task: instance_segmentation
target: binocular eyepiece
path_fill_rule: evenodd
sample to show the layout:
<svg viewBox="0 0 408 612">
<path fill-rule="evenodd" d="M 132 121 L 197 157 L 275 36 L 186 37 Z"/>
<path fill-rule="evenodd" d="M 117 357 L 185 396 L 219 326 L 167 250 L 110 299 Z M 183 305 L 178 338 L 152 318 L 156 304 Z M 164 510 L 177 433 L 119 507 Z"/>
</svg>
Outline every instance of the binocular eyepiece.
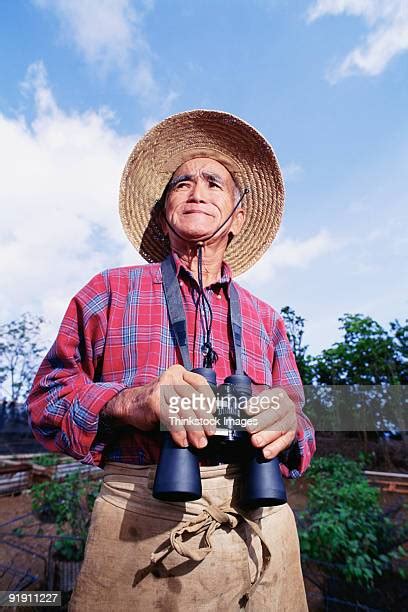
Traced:
<svg viewBox="0 0 408 612">
<path fill-rule="evenodd" d="M 251 379 L 244 374 L 229 375 L 217 389 L 215 371 L 210 368 L 194 368 L 193 372 L 200 374 L 206 379 L 216 394 L 222 414 L 222 426 L 217 428 L 215 435 L 210 437 L 208 447 L 202 450 L 190 447 L 184 448 L 178 446 L 168 432 L 164 432 L 161 453 L 153 487 L 153 496 L 159 500 L 184 502 L 199 499 L 202 495 L 199 461 L 204 458 L 212 458 L 210 453 L 215 453 L 220 463 L 240 462 L 242 470 L 240 498 L 240 506 L 247 507 L 274 506 L 287 502 L 286 492 L 277 457 L 266 461 L 261 450 L 254 448 L 246 431 L 236 425 L 240 410 L 231 398 L 239 399 L 238 405 L 252 396 Z"/>
</svg>

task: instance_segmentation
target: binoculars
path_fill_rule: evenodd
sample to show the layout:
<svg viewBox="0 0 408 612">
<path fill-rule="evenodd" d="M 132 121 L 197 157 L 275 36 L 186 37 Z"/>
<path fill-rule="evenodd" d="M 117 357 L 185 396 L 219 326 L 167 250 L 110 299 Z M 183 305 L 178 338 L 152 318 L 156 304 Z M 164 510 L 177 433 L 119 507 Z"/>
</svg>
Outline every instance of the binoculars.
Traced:
<svg viewBox="0 0 408 612">
<path fill-rule="evenodd" d="M 240 420 L 240 404 L 252 396 L 251 379 L 244 374 L 236 374 L 228 376 L 223 383 L 217 387 L 215 371 L 210 368 L 196 368 L 191 371 L 203 375 L 214 391 L 217 399 L 217 429 L 215 434 L 209 438 L 207 447 L 200 449 L 190 447 L 184 448 L 178 446 L 168 432 L 164 432 L 161 453 L 153 487 L 153 496 L 159 500 L 183 502 L 199 499 L 202 495 L 199 461 L 205 459 L 218 460 L 219 463 L 240 463 L 242 471 L 241 488 L 239 500 L 240 506 L 250 508 L 283 504 L 287 501 L 286 492 L 277 457 L 266 461 L 261 450 L 254 448 L 250 441 L 249 434 L 237 424 Z M 222 419 L 222 427 L 218 426 Z"/>
</svg>

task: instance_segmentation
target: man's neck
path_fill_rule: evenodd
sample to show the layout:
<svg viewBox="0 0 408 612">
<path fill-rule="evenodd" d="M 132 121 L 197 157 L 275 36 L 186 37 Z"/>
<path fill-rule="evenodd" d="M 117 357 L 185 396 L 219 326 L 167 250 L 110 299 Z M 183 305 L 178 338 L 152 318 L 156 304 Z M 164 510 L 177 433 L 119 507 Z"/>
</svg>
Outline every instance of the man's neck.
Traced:
<svg viewBox="0 0 408 612">
<path fill-rule="evenodd" d="M 218 249 L 214 250 L 205 246 L 203 247 L 202 268 L 203 287 L 207 287 L 220 280 L 222 272 L 223 250 Z M 197 248 L 182 250 L 173 247 L 172 251 L 176 253 L 184 267 L 189 270 L 198 282 L 198 265 Z"/>
</svg>

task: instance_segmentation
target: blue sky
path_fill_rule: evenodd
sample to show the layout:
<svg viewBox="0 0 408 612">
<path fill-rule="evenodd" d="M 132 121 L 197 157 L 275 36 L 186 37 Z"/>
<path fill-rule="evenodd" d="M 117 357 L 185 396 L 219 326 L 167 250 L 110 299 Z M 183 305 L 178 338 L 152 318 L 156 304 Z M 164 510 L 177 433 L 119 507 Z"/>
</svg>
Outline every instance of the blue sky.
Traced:
<svg viewBox="0 0 408 612">
<path fill-rule="evenodd" d="M 25 310 L 44 314 L 48 318 L 47 341 L 53 338 L 71 296 L 101 269 L 141 262 L 121 230 L 117 209 L 119 179 L 130 149 L 147 128 L 167 115 L 191 108 L 215 108 L 237 114 L 260 130 L 272 144 L 283 168 L 287 189 L 285 216 L 278 238 L 264 259 L 238 281 L 278 309 L 288 304 L 306 319 L 306 340 L 314 353 L 338 340 L 338 317 L 347 312 L 364 312 L 385 324 L 396 317 L 406 319 L 408 308 L 407 253 L 408 83 L 408 3 L 404 0 L 201 0 L 187 3 L 180 0 L 6 0 L 0 4 L 0 128 L 2 177 L 0 191 L 3 221 L 0 232 L 0 264 L 4 295 L 0 305 L 0 320 L 6 321 Z"/>
</svg>

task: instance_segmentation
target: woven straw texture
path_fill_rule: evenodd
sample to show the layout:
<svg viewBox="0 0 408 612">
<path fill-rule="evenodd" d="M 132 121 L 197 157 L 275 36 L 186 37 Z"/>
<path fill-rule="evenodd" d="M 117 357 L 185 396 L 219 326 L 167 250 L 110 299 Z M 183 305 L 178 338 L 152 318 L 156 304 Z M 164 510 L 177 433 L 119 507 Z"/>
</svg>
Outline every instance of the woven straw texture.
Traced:
<svg viewBox="0 0 408 612">
<path fill-rule="evenodd" d="M 211 157 L 224 164 L 233 176 L 241 191 L 246 187 L 250 190 L 242 202 L 246 212 L 246 219 L 240 234 L 233 239 L 226 252 L 225 258 L 235 276 L 244 272 L 259 260 L 271 244 L 278 230 L 282 218 L 284 203 L 284 183 L 277 159 L 270 145 L 253 127 L 233 115 L 219 111 L 193 110 L 174 115 L 157 124 L 136 144 L 127 162 L 121 179 L 119 205 L 121 220 L 125 231 L 132 244 L 148 262 L 162 261 L 169 252 L 169 244 L 156 220 L 155 207 L 174 171 L 186 160 L 198 157 Z"/>
</svg>

